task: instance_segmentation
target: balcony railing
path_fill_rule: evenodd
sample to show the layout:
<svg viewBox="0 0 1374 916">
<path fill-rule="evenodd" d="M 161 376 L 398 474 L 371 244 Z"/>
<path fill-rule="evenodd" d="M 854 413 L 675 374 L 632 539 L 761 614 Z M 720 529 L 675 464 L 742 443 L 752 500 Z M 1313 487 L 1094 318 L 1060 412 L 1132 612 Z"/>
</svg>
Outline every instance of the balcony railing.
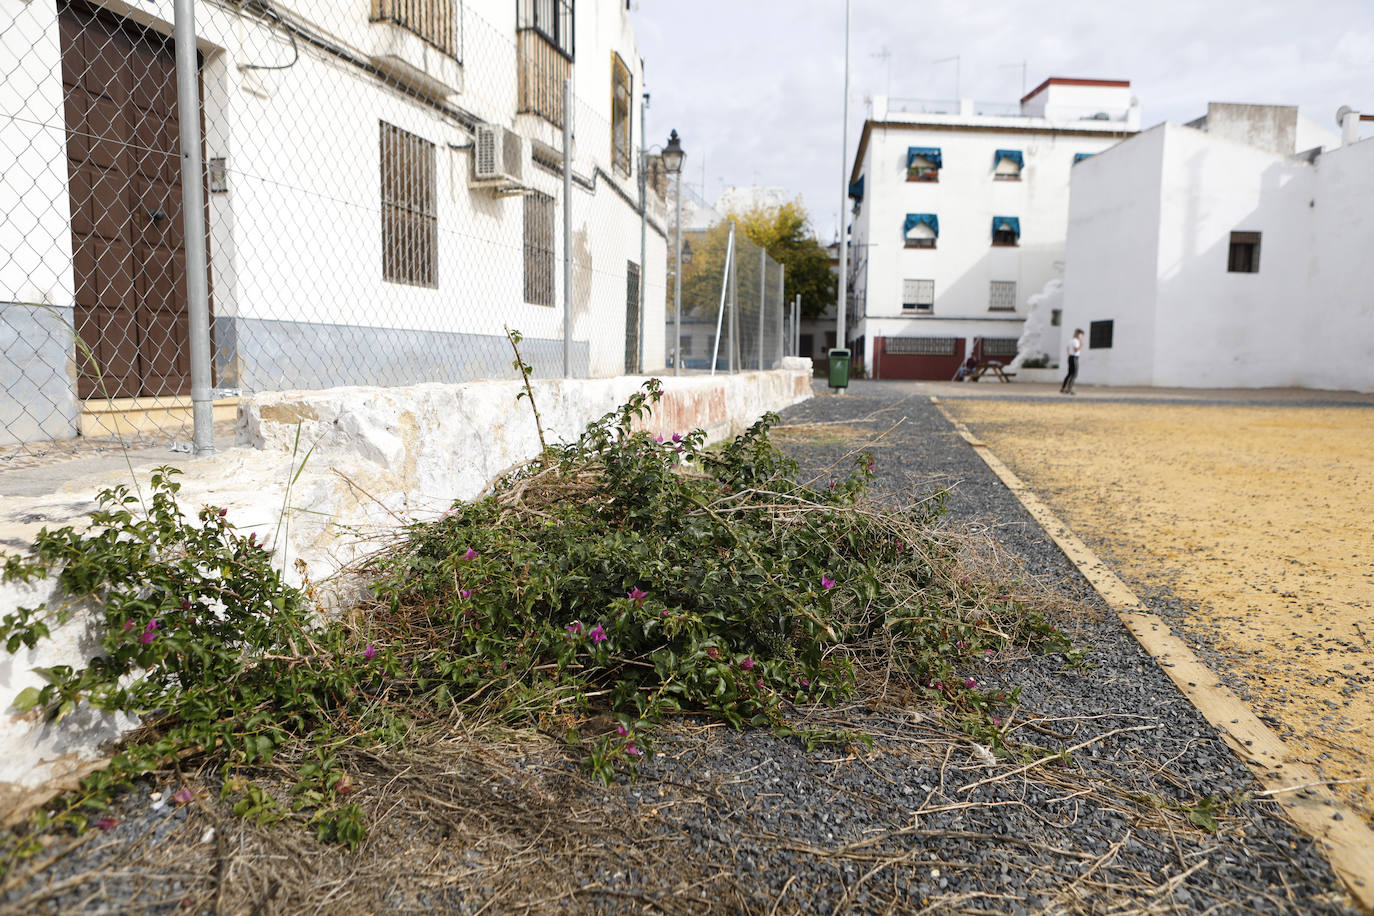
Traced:
<svg viewBox="0 0 1374 916">
<path fill-rule="evenodd" d="M 519 112 L 536 114 L 561 129 L 564 122 L 563 81 L 571 77 L 572 62 L 540 32 L 534 29 L 525 29 L 518 32 L 519 70 Z"/>
<path fill-rule="evenodd" d="M 462 53 L 461 32 L 461 0 L 372 0 L 372 21 L 393 23 L 411 32 L 454 59 L 461 60 Z"/>
</svg>

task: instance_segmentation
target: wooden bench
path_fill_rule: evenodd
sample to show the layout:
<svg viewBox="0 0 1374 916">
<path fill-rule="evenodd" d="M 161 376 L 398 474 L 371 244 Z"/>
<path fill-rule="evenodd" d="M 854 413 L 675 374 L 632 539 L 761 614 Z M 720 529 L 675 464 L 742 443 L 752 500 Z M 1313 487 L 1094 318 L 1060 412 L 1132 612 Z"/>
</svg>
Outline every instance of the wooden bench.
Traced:
<svg viewBox="0 0 1374 916">
<path fill-rule="evenodd" d="M 1003 382 L 1011 382 L 1017 373 L 1005 371 L 1002 363 L 995 361 L 986 361 L 978 364 L 976 368 L 964 377 L 969 380 L 978 381 L 984 374 L 991 373 Z"/>
</svg>

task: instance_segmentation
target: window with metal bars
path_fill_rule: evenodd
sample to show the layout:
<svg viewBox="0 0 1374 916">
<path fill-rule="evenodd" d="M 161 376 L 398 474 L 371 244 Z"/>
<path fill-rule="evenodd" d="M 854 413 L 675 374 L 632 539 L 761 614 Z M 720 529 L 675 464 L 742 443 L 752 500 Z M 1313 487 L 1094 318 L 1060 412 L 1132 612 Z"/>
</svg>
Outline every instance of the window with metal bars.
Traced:
<svg viewBox="0 0 1374 916">
<path fill-rule="evenodd" d="M 982 355 L 986 358 L 997 358 L 1002 359 L 1014 357 L 1018 351 L 1019 338 L 982 338 Z"/>
<path fill-rule="evenodd" d="M 920 314 L 932 314 L 934 301 L 934 279 L 904 279 L 903 284 L 903 295 L 902 308 L 904 312 Z"/>
<path fill-rule="evenodd" d="M 886 339 L 885 352 L 894 355 L 954 356 L 959 338 L 951 337 L 890 337 Z"/>
<path fill-rule="evenodd" d="M 622 174 L 628 176 L 631 172 L 632 146 L 632 77 L 629 69 L 619 54 L 612 52 L 611 145 L 613 167 Z"/>
<path fill-rule="evenodd" d="M 372 0 L 372 20 L 393 23 L 416 35 L 449 56 L 461 61 L 462 53 L 462 0 Z"/>
<path fill-rule="evenodd" d="M 1092 321 L 1089 326 L 1089 349 L 1102 349 L 1113 348 L 1114 320 Z"/>
<path fill-rule="evenodd" d="M 384 279 L 393 282 L 433 288 L 437 287 L 437 224 L 436 149 L 433 143 L 385 122 L 380 122 L 380 162 L 382 254 Z"/>
<path fill-rule="evenodd" d="M 1014 311 L 1016 307 L 1016 281 L 990 281 L 989 311 Z"/>
<path fill-rule="evenodd" d="M 569 59 L 574 58 L 574 0 L 518 0 L 517 11 L 517 30 L 537 32 L 562 54 Z"/>
<path fill-rule="evenodd" d="M 554 238 L 555 210 L 553 197 L 543 194 L 533 193 L 524 197 L 524 301 L 530 304 L 548 306 L 553 306 L 555 297 L 555 261 Z"/>
</svg>

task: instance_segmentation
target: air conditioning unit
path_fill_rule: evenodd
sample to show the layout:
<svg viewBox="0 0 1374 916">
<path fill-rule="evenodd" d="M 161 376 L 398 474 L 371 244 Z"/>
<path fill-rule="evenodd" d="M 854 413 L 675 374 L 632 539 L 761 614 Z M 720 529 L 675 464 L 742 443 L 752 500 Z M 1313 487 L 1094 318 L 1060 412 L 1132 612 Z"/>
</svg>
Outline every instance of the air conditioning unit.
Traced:
<svg viewBox="0 0 1374 916">
<path fill-rule="evenodd" d="M 526 140 L 518 134 L 494 125 L 480 124 L 475 128 L 472 160 L 473 164 L 473 186 L 493 189 L 498 193 L 519 193 L 525 190 L 523 177 L 525 172 Z"/>
</svg>

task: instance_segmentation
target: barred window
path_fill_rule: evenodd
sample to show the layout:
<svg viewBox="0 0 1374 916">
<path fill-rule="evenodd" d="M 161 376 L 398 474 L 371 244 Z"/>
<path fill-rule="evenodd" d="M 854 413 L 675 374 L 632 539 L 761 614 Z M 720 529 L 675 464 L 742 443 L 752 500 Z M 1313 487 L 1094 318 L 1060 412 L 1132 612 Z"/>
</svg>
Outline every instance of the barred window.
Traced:
<svg viewBox="0 0 1374 916">
<path fill-rule="evenodd" d="M 1016 307 L 1016 281 L 990 281 L 989 311 L 1014 311 Z"/>
<path fill-rule="evenodd" d="M 891 337 L 886 340 L 885 350 L 887 354 L 908 355 L 954 356 L 959 338 L 953 337 Z"/>
<path fill-rule="evenodd" d="M 1007 358 L 1014 357 L 1018 351 L 1019 338 L 1009 337 L 1005 338 L 982 338 L 982 353 L 985 358 Z"/>
<path fill-rule="evenodd" d="M 451 57 L 461 59 L 461 49 L 462 13 L 461 0 L 373 0 L 372 20 L 391 22 L 411 32 Z"/>
<path fill-rule="evenodd" d="M 612 160 L 615 169 L 627 176 L 631 173 L 632 141 L 632 79 L 629 69 L 619 54 L 612 52 L 612 71 L 611 126 Z"/>
<path fill-rule="evenodd" d="M 518 16 L 517 29 L 535 31 L 541 35 L 566 58 L 572 59 L 574 55 L 574 11 L 573 0 L 518 0 Z"/>
<path fill-rule="evenodd" d="M 524 300 L 529 304 L 553 306 L 555 297 L 554 200 L 550 195 L 535 193 L 524 196 Z"/>
<path fill-rule="evenodd" d="M 434 144 L 385 122 L 380 123 L 380 165 L 383 275 L 386 281 L 437 288 L 437 225 L 436 152 Z"/>
<path fill-rule="evenodd" d="M 929 314 L 933 312 L 934 296 L 934 279 L 904 279 L 903 284 L 903 293 L 902 308 L 904 312 L 914 312 L 920 314 Z"/>
</svg>

